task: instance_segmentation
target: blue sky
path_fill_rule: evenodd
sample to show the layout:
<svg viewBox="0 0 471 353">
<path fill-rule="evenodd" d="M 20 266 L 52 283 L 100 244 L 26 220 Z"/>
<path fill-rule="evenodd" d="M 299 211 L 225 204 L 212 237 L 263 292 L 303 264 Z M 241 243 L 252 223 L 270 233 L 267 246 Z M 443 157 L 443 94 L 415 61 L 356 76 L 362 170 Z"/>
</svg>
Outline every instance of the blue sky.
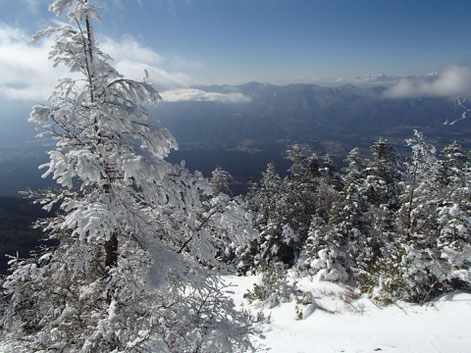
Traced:
<svg viewBox="0 0 471 353">
<path fill-rule="evenodd" d="M 96 25 L 98 32 L 119 42 L 124 38 L 131 39 L 161 56 L 164 60 L 154 64 L 171 74 L 180 73 L 189 76 L 188 82 L 204 83 L 241 83 L 253 80 L 276 83 L 327 80 L 382 73 L 389 75 L 413 74 L 418 75 L 439 71 L 447 65 L 467 65 L 471 62 L 470 27 L 471 1 L 379 0 L 101 0 L 103 23 Z M 28 35 L 48 25 L 55 16 L 46 10 L 51 0 L 1 0 L 2 10 L 0 22 L 21 30 Z"/>
<path fill-rule="evenodd" d="M 192 72 L 198 80 L 208 82 L 243 82 L 249 80 L 276 81 L 288 81 L 306 77 L 330 78 L 340 76 L 354 76 L 379 73 L 394 74 L 423 74 L 438 70 L 445 65 L 462 63 L 470 60 L 471 46 L 466 44 L 470 37 L 470 19 L 471 1 L 373 0 L 208 0 L 178 1 L 141 1 L 142 6 L 129 6 L 137 1 L 122 0 L 123 9 L 113 8 L 112 33 L 115 37 L 129 32 L 140 41 L 166 56 L 176 55 L 202 65 Z M 136 20 L 128 22 L 131 17 Z"/>
</svg>

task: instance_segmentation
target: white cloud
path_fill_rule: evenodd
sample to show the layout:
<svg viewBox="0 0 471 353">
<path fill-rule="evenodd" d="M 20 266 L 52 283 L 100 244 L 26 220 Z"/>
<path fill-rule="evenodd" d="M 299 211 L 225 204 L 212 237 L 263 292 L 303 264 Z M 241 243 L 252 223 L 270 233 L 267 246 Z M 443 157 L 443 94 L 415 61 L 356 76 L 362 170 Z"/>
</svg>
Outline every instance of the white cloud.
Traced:
<svg viewBox="0 0 471 353">
<path fill-rule="evenodd" d="M 390 86 L 396 84 L 401 80 L 415 80 L 422 79 L 429 80 L 437 75 L 436 73 L 428 74 L 424 76 L 420 76 L 407 74 L 397 75 L 389 75 L 380 73 L 378 74 L 368 74 L 352 77 L 343 77 L 329 78 L 313 77 L 309 79 L 305 78 L 298 79 L 302 82 L 305 82 L 331 86 L 336 86 L 349 84 L 359 86 Z"/>
<path fill-rule="evenodd" d="M 347 84 L 348 83 L 355 85 L 389 85 L 397 83 L 399 80 L 408 79 L 413 79 L 418 76 L 412 75 L 397 75 L 375 74 L 368 74 L 354 77 L 347 80 Z"/>
<path fill-rule="evenodd" d="M 133 61 L 124 57 L 114 61 L 114 67 L 122 74 L 126 77 L 137 80 L 142 78 L 144 75 L 144 70 L 147 70 L 149 74 L 149 81 L 159 90 L 163 90 L 178 87 L 186 87 L 194 82 L 188 75 L 179 72 L 175 73 L 170 73 L 156 66 L 137 61 Z"/>
<path fill-rule="evenodd" d="M 45 100 L 51 93 L 59 77 L 70 77 L 66 67 L 60 66 L 53 68 L 52 62 L 47 59 L 53 39 L 45 39 L 34 45 L 29 44 L 30 38 L 22 30 L 0 23 L 0 96 L 10 99 Z M 149 81 L 154 84 L 158 90 L 186 87 L 194 82 L 187 74 L 179 72 L 170 72 L 161 67 L 166 59 L 150 48 L 143 46 L 131 37 L 127 36 L 118 41 L 106 37 L 100 39 L 100 48 L 114 59 L 113 66 L 126 77 L 138 80 L 144 76 L 144 69 L 150 73 Z"/>
<path fill-rule="evenodd" d="M 54 70 L 51 63 L 48 58 L 49 47 L 52 41 L 46 40 L 36 46 L 29 45 L 30 38 L 17 28 L 13 28 L 4 24 L 0 24 L 0 95 L 12 99 L 30 99 L 35 100 L 47 98 L 56 81 L 55 77 L 61 73 L 65 73 L 63 69 Z"/>
<path fill-rule="evenodd" d="M 420 96 L 431 97 L 446 97 L 467 96 L 471 96 L 471 68 L 460 66 L 448 66 L 435 76 L 429 77 L 424 77 L 417 79 L 405 79 L 401 80 L 394 85 L 386 92 L 385 96 L 391 98 L 422 97 Z"/>
<path fill-rule="evenodd" d="M 99 45 L 101 50 L 112 57 L 116 61 L 118 61 L 124 57 L 128 60 L 143 63 L 150 65 L 157 65 L 163 62 L 163 57 L 151 49 L 143 46 L 130 36 L 123 36 L 119 42 L 106 37 L 100 41 Z"/>
<path fill-rule="evenodd" d="M 149 48 L 143 46 L 133 38 L 129 36 L 123 36 L 119 42 L 109 38 L 104 38 L 100 43 L 100 48 L 113 58 L 113 66 L 122 74 L 126 77 L 133 79 L 141 79 L 144 75 L 144 70 L 147 70 L 149 74 L 149 81 L 156 86 L 157 89 L 162 90 L 188 86 L 194 83 L 190 76 L 180 72 L 170 72 L 161 68 L 168 60 L 156 52 Z"/>
<path fill-rule="evenodd" d="M 161 95 L 164 101 L 172 102 L 181 101 L 214 101 L 226 103 L 243 103 L 250 102 L 251 99 L 241 93 L 234 92 L 230 93 L 223 93 L 209 92 L 197 89 L 189 88 L 182 88 L 180 89 L 175 89 L 162 92 Z"/>
</svg>

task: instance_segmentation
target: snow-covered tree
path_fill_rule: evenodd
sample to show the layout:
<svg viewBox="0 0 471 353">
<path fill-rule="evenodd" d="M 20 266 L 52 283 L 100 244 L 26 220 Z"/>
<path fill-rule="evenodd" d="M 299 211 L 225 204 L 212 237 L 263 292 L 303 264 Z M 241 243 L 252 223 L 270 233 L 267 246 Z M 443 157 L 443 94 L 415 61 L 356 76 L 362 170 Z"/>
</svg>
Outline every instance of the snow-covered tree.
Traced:
<svg viewBox="0 0 471 353">
<path fill-rule="evenodd" d="M 233 179 L 231 175 L 225 170 L 218 166 L 217 168 L 212 171 L 212 176 L 210 180 L 210 183 L 212 187 L 214 196 L 218 196 L 220 193 L 224 193 L 229 196 L 233 196 L 230 188 L 230 184 Z"/>
<path fill-rule="evenodd" d="M 110 64 L 110 58 L 98 49 L 91 22 L 99 18 L 96 6 L 86 0 L 55 0 L 49 8 L 59 16 L 66 12 L 71 24 L 39 31 L 34 40 L 47 36 L 56 36 L 50 56 L 55 65 L 63 64 L 82 77 L 78 79 L 67 78 L 60 80 L 50 99 L 50 105 L 36 105 L 29 119 L 57 141 L 57 148 L 49 153 L 50 159 L 45 176 L 51 175 L 63 189 L 42 194 L 38 201 L 48 208 L 57 203 L 60 209 L 57 216 L 41 223 L 45 232 L 59 244 L 28 260 L 11 260 L 12 272 L 3 285 L 9 297 L 9 306 L 4 317 L 5 337 L 16 342 L 16 351 L 95 352 L 223 352 L 246 351 L 252 347 L 247 338 L 249 326 L 221 289 L 220 281 L 215 273 L 200 264 L 216 263 L 213 232 L 204 230 L 206 210 L 201 200 L 203 194 L 211 194 L 211 185 L 198 174 L 192 175 L 182 166 L 168 164 L 164 158 L 177 144 L 169 132 L 145 122 L 152 117 L 143 104 L 154 104 L 161 98 L 145 79 L 139 82 L 124 78 Z"/>
<path fill-rule="evenodd" d="M 212 192 L 204 201 L 204 206 L 206 210 L 201 216 L 201 224 L 206 223 L 200 231 L 206 231 L 211 233 L 212 243 L 217 251 L 216 258 L 219 262 L 217 266 L 238 265 L 237 252 L 243 252 L 248 242 L 253 241 L 258 238 L 258 233 L 252 226 L 252 220 L 251 216 L 245 209 L 245 202 L 242 196 L 233 197 L 229 185 L 233 178 L 228 172 L 218 166 L 212 173 L 212 177 L 209 182 Z M 213 266 L 216 264 L 212 263 L 209 265 Z"/>
<path fill-rule="evenodd" d="M 365 221 L 368 210 L 362 167 L 358 147 L 350 152 L 345 161 L 349 164 L 344 170 L 343 178 L 338 174 L 328 161 L 324 163 L 325 167 L 321 169 L 321 175 L 319 187 L 317 194 L 318 202 L 318 210 L 312 220 L 308 238 L 303 249 L 304 264 L 309 264 L 310 270 L 318 274 L 319 278 L 324 280 L 343 281 L 350 279 L 358 279 L 358 273 L 363 271 L 361 267 L 363 253 L 365 249 L 364 236 L 368 228 Z"/>
<path fill-rule="evenodd" d="M 415 130 L 413 138 L 406 140 L 412 151 L 411 161 L 407 165 L 405 187 L 401 197 L 402 205 L 398 212 L 397 221 L 397 233 L 391 248 L 379 267 L 377 282 L 377 294 L 391 300 L 398 298 L 414 301 L 424 301 L 441 292 L 451 290 L 470 283 L 469 273 L 471 252 L 469 238 L 469 211 L 466 181 L 466 153 L 456 144 L 449 145 L 442 151 L 441 160 L 437 158 L 434 146 L 427 143 L 421 132 Z"/>
<path fill-rule="evenodd" d="M 336 171 L 327 157 L 320 169 L 319 186 L 316 193 L 317 202 L 316 213 L 310 228 L 309 237 L 305 245 L 304 255 L 311 254 L 307 261 L 313 269 L 319 271 L 321 277 L 328 280 L 342 280 L 353 279 L 359 286 L 368 283 L 370 275 L 381 258 L 394 233 L 394 219 L 397 208 L 399 187 L 398 158 L 391 145 L 383 139 L 379 139 L 371 148 L 373 153 L 373 159 L 366 168 L 362 168 L 358 149 L 351 150 L 346 160 L 348 164 L 343 179 Z"/>
<path fill-rule="evenodd" d="M 377 296 L 389 300 L 401 298 L 410 300 L 417 295 L 413 291 L 420 292 L 428 285 L 431 279 L 429 272 L 423 261 L 423 255 L 432 248 L 434 236 L 429 232 L 435 229 L 434 225 L 437 202 L 436 176 L 437 166 L 434 147 L 427 144 L 420 132 L 415 131 L 414 137 L 406 141 L 412 151 L 411 161 L 406 163 L 404 187 L 399 197 L 400 207 L 395 215 L 396 223 L 394 237 L 383 243 L 383 255 L 375 265 L 371 278 L 370 284 Z M 391 233 L 390 218 L 386 216 L 387 223 L 376 228 L 385 228 Z M 383 209 L 389 214 L 389 209 Z"/>
<path fill-rule="evenodd" d="M 390 143 L 386 140 L 380 138 L 370 147 L 373 154 L 373 159 L 364 170 L 364 185 L 362 193 L 366 199 L 368 205 L 368 209 L 365 215 L 368 228 L 364 233 L 363 256 L 363 261 L 366 266 L 366 270 L 370 272 L 379 259 L 383 256 L 394 236 L 396 212 L 400 206 L 402 167 L 399 162 L 399 157 Z"/>
<path fill-rule="evenodd" d="M 349 270 L 356 280 L 363 279 L 365 274 L 368 270 L 368 264 L 364 260 L 365 256 L 364 249 L 365 246 L 364 241 L 370 229 L 368 216 L 369 206 L 366 194 L 366 186 L 362 164 L 358 148 L 355 148 L 350 151 L 345 160 L 348 164 L 344 171 L 344 185 L 341 194 L 341 204 L 337 213 L 340 220 L 339 227 L 348 241 L 348 252 L 351 262 Z"/>
<path fill-rule="evenodd" d="M 311 220 L 318 207 L 319 200 L 316 196 L 319 188 L 320 176 L 320 164 L 317 155 L 313 152 L 309 146 L 296 144 L 287 149 L 287 158 L 293 162 L 288 170 L 289 175 L 284 181 L 287 193 L 285 197 L 287 206 L 285 219 L 288 219 L 290 225 L 298 236 L 299 242 L 301 245 L 307 238 Z"/>
<path fill-rule="evenodd" d="M 470 287 L 471 283 L 471 161 L 468 155 L 461 146 L 455 142 L 445 147 L 441 152 L 441 167 L 442 182 L 440 186 L 445 193 L 438 211 L 438 226 L 439 232 L 436 245 L 440 252 L 440 257 L 444 262 L 447 269 L 447 281 L 452 283 L 453 287 L 465 285 Z"/>
<path fill-rule="evenodd" d="M 334 281 L 345 281 L 349 278 L 346 270 L 347 256 L 346 240 L 334 223 L 326 224 L 325 220 L 319 216 L 314 216 L 312 220 L 308 235 L 300 259 L 299 268 L 303 271 L 314 274 L 319 280 Z"/>
<path fill-rule="evenodd" d="M 291 264 L 296 256 L 296 243 L 299 241 L 297 235 L 289 224 L 289 219 L 287 219 L 288 209 L 287 197 L 288 193 L 286 189 L 285 184 L 276 171 L 274 163 L 268 163 L 266 171 L 262 173 L 262 178 L 260 185 L 254 184 L 250 190 L 246 198 L 246 208 L 252 215 L 252 225 L 260 234 L 258 238 L 253 240 L 243 248 L 239 249 L 239 257 L 242 262 L 241 270 L 246 270 L 249 268 L 255 269 L 266 264 L 271 261 L 280 261 L 286 264 Z"/>
<path fill-rule="evenodd" d="M 436 151 L 434 146 L 427 143 L 424 138 L 422 133 L 416 130 L 413 138 L 406 140 L 412 151 L 411 161 L 406 164 L 407 167 L 405 188 L 402 197 L 402 206 L 398 213 L 398 227 L 399 235 L 403 237 L 405 242 L 415 238 L 420 242 L 425 242 L 424 247 L 428 247 L 435 241 L 437 233 L 436 212 L 443 197 L 444 193 L 440 184 L 440 170 L 438 160 L 435 154 Z"/>
</svg>

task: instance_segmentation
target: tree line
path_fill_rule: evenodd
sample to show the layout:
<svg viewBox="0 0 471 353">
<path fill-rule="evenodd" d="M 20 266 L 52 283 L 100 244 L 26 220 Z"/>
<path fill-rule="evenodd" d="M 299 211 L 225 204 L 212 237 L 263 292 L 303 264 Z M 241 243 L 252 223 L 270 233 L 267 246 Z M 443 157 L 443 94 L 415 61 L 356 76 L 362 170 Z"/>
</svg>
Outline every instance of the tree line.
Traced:
<svg viewBox="0 0 471 353">
<path fill-rule="evenodd" d="M 417 302 L 425 301 L 440 293 L 461 288 L 469 288 L 471 280 L 471 249 L 470 245 L 471 209 L 471 164 L 470 153 L 455 142 L 447 146 L 437 155 L 434 145 L 427 143 L 420 131 L 414 131 L 414 136 L 406 141 L 411 150 L 410 158 L 401 158 L 387 140 L 379 139 L 371 146 L 371 160 L 361 160 L 358 147 L 351 150 L 346 157 L 346 167 L 338 171 L 329 155 L 319 158 L 308 146 L 294 145 L 286 153 L 292 164 L 283 180 L 276 172 L 273 163 L 269 163 L 259 183 L 253 185 L 246 198 L 246 208 L 252 215 L 252 226 L 260 232 L 260 237 L 237 250 L 240 271 L 256 270 L 272 262 L 282 262 L 288 267 L 294 267 L 317 276 L 322 279 L 347 283 L 386 301 L 401 299 Z"/>
</svg>

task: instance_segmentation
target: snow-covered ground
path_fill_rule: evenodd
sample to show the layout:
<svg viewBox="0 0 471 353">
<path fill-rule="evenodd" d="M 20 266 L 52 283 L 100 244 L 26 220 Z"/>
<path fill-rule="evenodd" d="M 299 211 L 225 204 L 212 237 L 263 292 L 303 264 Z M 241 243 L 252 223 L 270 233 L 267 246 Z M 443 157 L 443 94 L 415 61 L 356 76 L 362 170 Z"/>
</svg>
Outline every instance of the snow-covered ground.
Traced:
<svg viewBox="0 0 471 353">
<path fill-rule="evenodd" d="M 266 316 L 270 315 L 270 322 L 257 324 L 257 328 L 261 330 L 266 339 L 256 339 L 258 343 L 266 347 L 260 351 L 274 353 L 365 353 L 369 352 L 460 353 L 471 352 L 471 294 L 455 292 L 440 297 L 422 306 L 402 302 L 384 307 L 379 307 L 366 298 L 354 298 L 347 294 L 343 296 L 346 301 L 339 298 L 346 289 L 331 283 L 314 281 L 306 278 L 299 281 L 297 285 L 299 289 L 313 293 L 314 304 L 307 305 L 297 304 L 295 299 L 269 309 L 255 302 L 250 304 L 242 295 L 260 281 L 260 277 L 226 277 L 236 304 L 255 313 L 262 310 Z M 303 312 L 303 320 L 298 319 L 296 307 Z"/>
<path fill-rule="evenodd" d="M 243 296 L 249 290 L 253 289 L 253 283 L 260 283 L 260 277 L 256 276 L 241 277 L 228 276 L 223 279 L 230 285 L 228 289 L 237 305 L 254 316 L 261 311 L 270 321 L 256 324 L 256 328 L 263 334 L 264 338 L 255 338 L 255 345 L 261 347 L 260 352 L 279 353 L 356 353 L 383 352 L 402 353 L 406 352 L 421 353 L 464 353 L 471 352 L 471 293 L 454 292 L 440 297 L 422 306 L 400 302 L 394 305 L 379 307 L 365 297 L 356 297 L 340 286 L 332 283 L 303 278 L 297 282 L 298 294 L 305 292 L 312 293 L 312 304 L 299 304 L 294 296 L 288 301 L 271 308 L 258 302 L 249 303 Z M 0 353 L 14 353 L 12 349 L 0 344 Z M 303 313 L 301 320 L 298 316 L 299 312 Z"/>
</svg>

